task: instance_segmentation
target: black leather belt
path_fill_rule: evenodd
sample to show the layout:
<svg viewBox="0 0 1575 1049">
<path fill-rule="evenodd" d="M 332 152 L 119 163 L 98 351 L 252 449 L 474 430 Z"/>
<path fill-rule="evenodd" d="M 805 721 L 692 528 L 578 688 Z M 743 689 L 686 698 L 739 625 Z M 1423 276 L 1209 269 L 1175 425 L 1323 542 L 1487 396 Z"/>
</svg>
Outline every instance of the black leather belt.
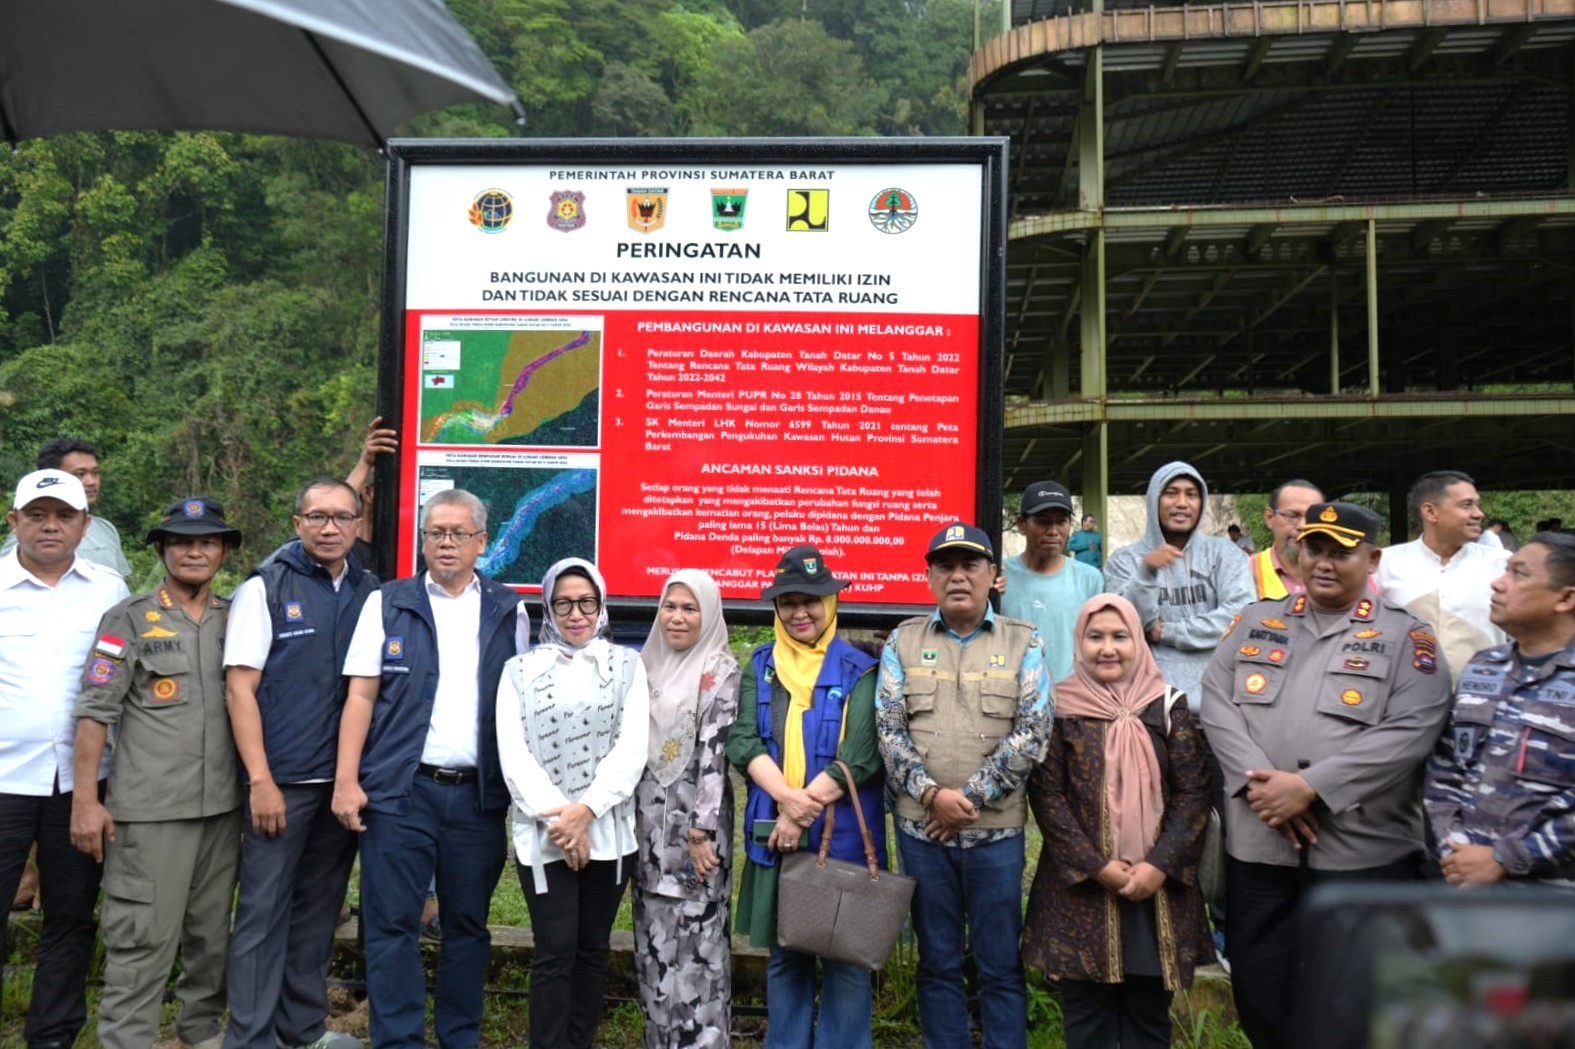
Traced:
<svg viewBox="0 0 1575 1049">
<path fill-rule="evenodd" d="M 444 768 L 423 763 L 417 765 L 417 773 L 437 783 L 445 785 L 455 785 L 468 783 L 476 780 L 478 774 L 476 768 Z"/>
</svg>

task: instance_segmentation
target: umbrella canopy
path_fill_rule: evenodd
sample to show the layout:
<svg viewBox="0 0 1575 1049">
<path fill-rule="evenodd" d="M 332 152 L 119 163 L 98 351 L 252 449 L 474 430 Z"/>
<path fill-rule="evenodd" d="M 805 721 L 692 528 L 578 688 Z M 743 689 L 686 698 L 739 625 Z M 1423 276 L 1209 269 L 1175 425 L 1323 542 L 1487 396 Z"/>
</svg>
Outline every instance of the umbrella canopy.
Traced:
<svg viewBox="0 0 1575 1049">
<path fill-rule="evenodd" d="M 0 139 L 12 141 L 70 131 L 109 129 L 209 129 L 284 134 L 382 146 L 394 128 L 419 112 L 463 102 L 487 101 L 524 111 L 516 95 L 440 0 L 0 0 Z"/>
</svg>

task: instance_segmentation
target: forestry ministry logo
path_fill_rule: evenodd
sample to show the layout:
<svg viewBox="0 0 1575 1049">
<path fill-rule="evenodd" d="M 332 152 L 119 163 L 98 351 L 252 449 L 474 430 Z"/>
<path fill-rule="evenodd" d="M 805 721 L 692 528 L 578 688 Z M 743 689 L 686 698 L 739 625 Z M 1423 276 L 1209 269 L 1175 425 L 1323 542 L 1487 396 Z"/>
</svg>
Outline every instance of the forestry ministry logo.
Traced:
<svg viewBox="0 0 1575 1049">
<path fill-rule="evenodd" d="M 469 209 L 469 222 L 483 232 L 490 234 L 502 232 L 508 225 L 512 218 L 514 207 L 511 195 L 500 189 L 492 188 L 483 191 L 477 195 Z"/>
<path fill-rule="evenodd" d="M 887 234 L 899 234 L 905 232 L 914 225 L 918 217 L 918 208 L 916 200 L 908 191 L 893 187 L 882 190 L 874 196 L 869 205 L 869 219 L 876 229 Z"/>
<path fill-rule="evenodd" d="M 649 233 L 662 228 L 665 223 L 669 190 L 665 187 L 657 188 L 638 188 L 630 187 L 626 191 L 628 223 L 631 228 L 642 233 Z"/>
</svg>

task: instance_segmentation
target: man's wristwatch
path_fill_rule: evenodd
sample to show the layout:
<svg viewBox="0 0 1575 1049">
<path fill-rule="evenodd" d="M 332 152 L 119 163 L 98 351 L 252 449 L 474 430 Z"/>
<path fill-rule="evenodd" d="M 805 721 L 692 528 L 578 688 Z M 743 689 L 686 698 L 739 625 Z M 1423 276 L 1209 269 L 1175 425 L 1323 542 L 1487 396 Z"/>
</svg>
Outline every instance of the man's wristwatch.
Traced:
<svg viewBox="0 0 1575 1049">
<path fill-rule="evenodd" d="M 688 833 L 688 842 L 692 845 L 700 845 L 710 843 L 714 840 L 714 832 L 699 828 L 691 828 Z"/>
</svg>

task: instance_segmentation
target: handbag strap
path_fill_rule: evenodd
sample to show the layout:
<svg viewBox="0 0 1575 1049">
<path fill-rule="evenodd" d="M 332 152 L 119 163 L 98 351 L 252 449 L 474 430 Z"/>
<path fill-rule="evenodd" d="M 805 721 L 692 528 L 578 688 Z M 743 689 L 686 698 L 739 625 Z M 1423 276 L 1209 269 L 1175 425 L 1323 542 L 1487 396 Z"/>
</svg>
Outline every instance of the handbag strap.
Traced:
<svg viewBox="0 0 1575 1049">
<path fill-rule="evenodd" d="M 840 759 L 834 759 L 834 763 L 844 772 L 846 792 L 852 803 L 852 808 L 859 826 L 871 880 L 879 880 L 879 868 L 876 849 L 861 806 L 853 774 L 847 764 Z M 825 808 L 825 821 L 817 865 L 824 866 L 828 858 L 834 830 L 834 819 L 835 803 Z"/>
</svg>

